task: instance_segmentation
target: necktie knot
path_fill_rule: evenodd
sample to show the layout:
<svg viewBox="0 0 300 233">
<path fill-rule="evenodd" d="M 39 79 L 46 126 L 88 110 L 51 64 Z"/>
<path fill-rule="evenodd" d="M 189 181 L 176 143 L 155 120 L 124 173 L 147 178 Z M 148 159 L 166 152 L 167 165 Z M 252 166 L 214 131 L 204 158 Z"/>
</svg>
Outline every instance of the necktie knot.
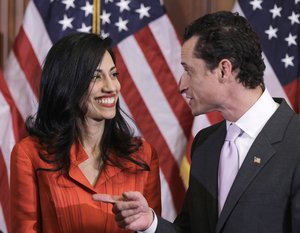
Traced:
<svg viewBox="0 0 300 233">
<path fill-rule="evenodd" d="M 242 132 L 240 128 L 235 124 L 231 123 L 228 128 L 226 136 L 226 139 L 224 140 L 234 142 L 236 139 L 241 133 Z"/>
</svg>

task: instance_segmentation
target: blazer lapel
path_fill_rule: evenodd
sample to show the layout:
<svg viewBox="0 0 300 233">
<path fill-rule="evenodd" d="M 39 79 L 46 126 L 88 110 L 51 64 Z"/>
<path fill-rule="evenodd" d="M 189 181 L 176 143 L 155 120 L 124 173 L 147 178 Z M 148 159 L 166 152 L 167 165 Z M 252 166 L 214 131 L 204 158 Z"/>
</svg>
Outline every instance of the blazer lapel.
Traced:
<svg viewBox="0 0 300 233">
<path fill-rule="evenodd" d="M 106 167 L 101 171 L 97 181 L 94 187 L 90 184 L 88 180 L 80 169 L 79 164 L 88 159 L 88 156 L 84 150 L 83 146 L 79 143 L 81 142 L 77 142 L 72 145 L 70 152 L 70 161 L 71 163 L 69 173 L 70 178 L 72 178 L 75 182 L 86 190 L 92 193 L 97 193 L 98 187 L 102 185 L 109 180 L 114 178 L 117 175 L 122 172 L 123 172 L 124 169 L 115 166 L 109 162 L 107 162 Z M 134 171 L 135 166 L 129 161 L 124 159 L 123 161 L 122 158 L 119 162 L 129 171 L 134 172 L 135 170 Z M 111 157 L 116 156 L 114 153 L 109 154 Z"/>
<path fill-rule="evenodd" d="M 216 232 L 219 233 L 224 225 L 230 214 L 236 205 L 237 205 L 238 201 L 249 185 L 259 172 L 266 164 L 272 157 L 276 152 L 276 150 L 273 145 L 275 143 L 281 141 L 286 128 L 290 118 L 294 114 L 283 99 L 281 104 L 277 110 L 269 120 L 255 140 L 248 153 L 240 169 L 229 193 L 218 221 L 216 229 Z"/>
<path fill-rule="evenodd" d="M 94 187 L 90 184 L 88 180 L 84 175 L 78 165 L 87 159 L 88 159 L 88 156 L 84 150 L 83 147 L 79 141 L 77 141 L 71 146 L 70 153 L 70 164 L 69 175 L 72 180 L 82 187 L 92 193 L 96 193 Z"/>
</svg>

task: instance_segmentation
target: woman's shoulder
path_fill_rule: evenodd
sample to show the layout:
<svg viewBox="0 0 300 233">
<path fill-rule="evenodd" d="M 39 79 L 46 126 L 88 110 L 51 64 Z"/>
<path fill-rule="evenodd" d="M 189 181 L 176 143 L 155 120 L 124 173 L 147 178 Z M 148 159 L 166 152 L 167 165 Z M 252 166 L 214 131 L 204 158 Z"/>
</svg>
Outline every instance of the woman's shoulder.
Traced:
<svg viewBox="0 0 300 233">
<path fill-rule="evenodd" d="M 29 156 L 32 155 L 37 154 L 39 150 L 40 146 L 39 147 L 39 142 L 37 138 L 31 136 L 27 136 L 15 144 L 12 151 L 12 156 L 15 154 L 21 155 L 19 154 L 25 154 Z"/>
<path fill-rule="evenodd" d="M 36 137 L 30 136 L 26 136 L 26 137 L 22 139 L 18 142 L 17 142 L 15 146 L 18 146 L 27 148 L 34 147 L 38 147 L 39 145 L 39 141 Z"/>
<path fill-rule="evenodd" d="M 156 158 L 157 156 L 156 150 L 155 149 L 149 142 L 144 139 L 141 139 L 141 146 L 139 150 L 138 151 L 139 155 L 145 159 L 148 160 L 152 160 Z"/>
</svg>

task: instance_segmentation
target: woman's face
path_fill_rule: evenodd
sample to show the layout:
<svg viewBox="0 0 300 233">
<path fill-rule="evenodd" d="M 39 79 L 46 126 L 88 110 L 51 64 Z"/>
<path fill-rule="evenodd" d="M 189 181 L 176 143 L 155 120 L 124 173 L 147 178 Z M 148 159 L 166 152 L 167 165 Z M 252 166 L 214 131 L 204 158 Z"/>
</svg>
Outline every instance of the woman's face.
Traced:
<svg viewBox="0 0 300 233">
<path fill-rule="evenodd" d="M 120 90 L 120 84 L 117 78 L 118 74 L 115 65 L 109 52 L 106 51 L 102 60 L 95 71 L 94 75 L 89 87 L 88 92 L 88 98 L 86 104 L 87 108 L 86 119 L 87 121 L 92 120 L 97 121 L 101 121 L 105 119 L 111 119 L 115 117 L 116 111 L 116 105 L 118 98 Z"/>
</svg>

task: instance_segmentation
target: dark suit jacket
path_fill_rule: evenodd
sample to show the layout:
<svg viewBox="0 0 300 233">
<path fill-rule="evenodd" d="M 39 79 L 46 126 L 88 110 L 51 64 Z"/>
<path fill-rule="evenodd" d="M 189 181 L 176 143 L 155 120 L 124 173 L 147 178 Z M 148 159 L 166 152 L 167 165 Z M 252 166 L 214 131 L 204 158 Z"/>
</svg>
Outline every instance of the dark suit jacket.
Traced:
<svg viewBox="0 0 300 233">
<path fill-rule="evenodd" d="M 300 233 L 300 118 L 294 113 L 283 99 L 276 99 L 280 106 L 266 124 L 253 143 L 239 171 L 228 196 L 220 216 L 218 218 L 218 166 L 220 153 L 226 134 L 226 126 L 225 121 L 202 130 L 195 137 L 192 148 L 192 161 L 189 186 L 182 211 L 178 216 L 173 224 L 159 218 L 157 233 L 179 232 L 183 233 Z"/>
</svg>

